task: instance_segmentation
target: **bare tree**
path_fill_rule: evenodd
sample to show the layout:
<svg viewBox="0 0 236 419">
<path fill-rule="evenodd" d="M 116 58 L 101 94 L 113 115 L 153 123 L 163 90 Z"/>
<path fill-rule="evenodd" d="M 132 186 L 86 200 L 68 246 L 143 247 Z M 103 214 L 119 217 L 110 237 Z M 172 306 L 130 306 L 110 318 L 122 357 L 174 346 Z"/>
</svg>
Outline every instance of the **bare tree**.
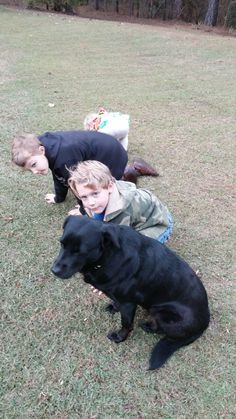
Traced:
<svg viewBox="0 0 236 419">
<path fill-rule="evenodd" d="M 180 17 L 182 10 L 182 0 L 174 0 L 173 7 L 173 18 L 175 19 Z"/>
<path fill-rule="evenodd" d="M 133 16 L 134 14 L 134 0 L 129 0 L 128 5 L 130 6 L 128 8 L 129 12 L 129 16 Z"/>
<path fill-rule="evenodd" d="M 205 25 L 214 26 L 216 26 L 217 22 L 219 6 L 219 0 L 208 0 L 208 7 L 204 22 Z"/>
</svg>

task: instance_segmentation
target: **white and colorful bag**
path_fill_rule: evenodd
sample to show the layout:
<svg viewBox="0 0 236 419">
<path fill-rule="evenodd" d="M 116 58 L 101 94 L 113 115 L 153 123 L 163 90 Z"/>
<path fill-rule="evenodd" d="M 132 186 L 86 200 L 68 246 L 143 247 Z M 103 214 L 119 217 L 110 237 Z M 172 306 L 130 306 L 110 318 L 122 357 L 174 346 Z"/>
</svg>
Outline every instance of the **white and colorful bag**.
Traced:
<svg viewBox="0 0 236 419">
<path fill-rule="evenodd" d="M 128 146 L 128 140 L 130 117 L 128 114 L 124 114 L 120 112 L 107 112 L 104 108 L 100 108 L 98 113 L 92 113 L 87 115 L 84 121 L 84 128 L 87 130 L 97 130 L 97 131 L 112 135 L 114 137 L 120 142 L 127 152 Z"/>
</svg>

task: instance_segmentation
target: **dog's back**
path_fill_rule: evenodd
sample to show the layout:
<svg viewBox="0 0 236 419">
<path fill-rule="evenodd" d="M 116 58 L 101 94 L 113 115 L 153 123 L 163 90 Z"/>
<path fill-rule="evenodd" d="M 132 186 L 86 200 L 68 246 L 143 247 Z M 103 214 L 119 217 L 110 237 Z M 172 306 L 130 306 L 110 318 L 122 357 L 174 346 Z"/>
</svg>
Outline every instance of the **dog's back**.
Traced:
<svg viewBox="0 0 236 419">
<path fill-rule="evenodd" d="M 139 261 L 139 266 L 136 266 L 136 270 L 132 274 L 136 280 L 136 286 L 143 291 L 143 301 L 142 305 L 148 308 L 154 304 L 160 304 L 166 302 L 170 302 L 174 300 L 178 297 L 178 302 L 190 307 L 195 303 L 199 305 L 207 306 L 207 295 L 204 287 L 200 279 L 186 261 L 185 261 L 167 246 L 160 243 L 156 240 L 145 236 L 125 226 L 117 226 L 119 229 L 120 244 L 121 250 L 125 254 L 124 259 L 129 258 L 130 254 Z M 115 249 L 115 254 L 118 252 Z"/>
<path fill-rule="evenodd" d="M 151 317 L 151 321 L 145 323 L 144 331 L 153 332 L 159 332 L 165 335 L 155 346 L 152 352 L 150 359 L 149 369 L 155 369 L 160 368 L 175 351 L 182 347 L 191 343 L 201 336 L 204 331 L 208 326 L 210 319 L 207 294 L 201 281 L 189 265 L 181 258 L 166 246 L 157 241 L 132 232 L 124 227 L 120 227 L 121 248 L 125 248 L 130 241 L 131 235 L 134 239 L 133 254 L 138 251 L 141 262 L 139 268 L 134 276 L 136 280 L 136 287 L 134 297 L 139 299 L 139 304 L 148 309 Z"/>
<path fill-rule="evenodd" d="M 158 331 L 165 334 L 165 337 L 160 340 L 154 348 L 150 360 L 150 369 L 160 368 L 175 351 L 180 348 L 191 343 L 201 336 L 204 331 L 208 326 L 210 319 L 207 294 L 201 281 L 191 267 L 180 257 L 166 246 L 155 240 L 139 235 L 141 246 L 139 247 L 135 243 L 135 248 L 138 249 L 142 263 L 136 274 L 137 282 L 137 294 L 142 296 L 142 300 L 141 305 L 149 310 L 152 320 L 152 326 L 155 325 L 152 331 Z M 123 227 L 121 227 L 123 247 L 127 241 L 127 234 L 130 235 L 130 231 Z"/>
</svg>

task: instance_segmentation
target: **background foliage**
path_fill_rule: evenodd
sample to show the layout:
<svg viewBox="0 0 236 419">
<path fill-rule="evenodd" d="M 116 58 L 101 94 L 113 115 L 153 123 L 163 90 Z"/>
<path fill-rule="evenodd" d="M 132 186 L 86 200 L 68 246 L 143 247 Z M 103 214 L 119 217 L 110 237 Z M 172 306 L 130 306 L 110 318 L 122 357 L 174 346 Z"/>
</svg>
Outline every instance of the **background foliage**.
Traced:
<svg viewBox="0 0 236 419">
<path fill-rule="evenodd" d="M 88 17 L 93 16 L 95 11 L 98 12 L 98 15 L 118 17 L 127 16 L 131 18 L 146 19 L 157 19 L 165 21 L 177 20 L 190 23 L 212 26 L 217 25 L 232 29 L 236 29 L 235 16 L 235 0 L 1 0 L 2 4 L 16 5 L 20 6 L 24 5 L 31 9 L 37 9 L 60 12 L 68 14 L 86 15 Z"/>
<path fill-rule="evenodd" d="M 141 18 L 147 18 L 167 20 L 177 19 L 198 24 L 203 23 L 207 25 L 214 26 L 218 24 L 236 28 L 235 21 L 233 17 L 235 13 L 235 1 L 229 0 L 25 0 L 28 7 L 32 8 L 41 6 L 45 6 L 47 10 L 51 10 L 68 13 L 77 13 L 80 6 L 89 6 L 97 10 L 108 11 L 123 15 L 134 16 Z"/>
<path fill-rule="evenodd" d="M 235 317 L 235 211 L 235 124 L 236 116 L 235 39 L 175 26 L 164 27 L 97 21 L 58 14 L 5 8 L 0 6 L 0 46 L 1 132 L 0 136 L 1 248 L 0 291 L 1 295 L 0 416 L 4 418 L 54 418 L 58 419 L 85 418 L 235 418 L 235 344 L 234 339 Z M 10 148 L 14 133 L 24 131 L 41 133 L 47 130 L 74 129 L 81 128 L 85 114 L 100 107 L 131 114 L 129 158 L 139 155 L 151 162 L 160 172 L 159 179 L 141 178 L 140 185 L 153 191 L 169 208 L 174 215 L 175 229 L 169 245 L 190 263 L 199 274 L 208 292 L 211 312 L 211 325 L 202 338 L 174 355 L 162 370 L 151 373 L 146 370 L 149 354 L 158 337 L 145 334 L 138 326 L 138 321 L 145 317 L 145 312 L 139 309 L 134 330 L 128 341 L 116 346 L 105 337 L 108 332 L 119 325 L 119 316 L 109 317 L 104 311 L 105 299 L 94 295 L 79 275 L 69 281 L 59 281 L 49 271 L 59 247 L 58 240 L 65 215 L 75 202 L 71 195 L 63 204 L 52 206 L 45 204 L 44 195 L 53 190 L 51 177 L 34 176 L 10 165 Z"/>
</svg>

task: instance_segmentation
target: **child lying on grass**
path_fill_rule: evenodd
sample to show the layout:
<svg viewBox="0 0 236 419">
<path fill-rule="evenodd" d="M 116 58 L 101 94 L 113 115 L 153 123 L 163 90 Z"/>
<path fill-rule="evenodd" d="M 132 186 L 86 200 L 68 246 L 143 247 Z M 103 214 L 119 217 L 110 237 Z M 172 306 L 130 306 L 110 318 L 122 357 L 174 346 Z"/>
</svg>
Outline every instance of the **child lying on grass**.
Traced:
<svg viewBox="0 0 236 419">
<path fill-rule="evenodd" d="M 171 215 L 167 207 L 163 205 L 159 199 L 149 191 L 144 189 L 138 188 L 132 183 L 120 180 L 116 181 L 112 175 L 108 167 L 97 161 L 85 161 L 79 163 L 75 169 L 70 171 L 70 176 L 68 183 L 73 192 L 81 201 L 86 214 L 92 218 L 124 225 L 130 226 L 144 235 L 151 237 L 163 243 L 169 239 L 173 229 L 173 223 Z M 81 215 L 79 209 L 70 211 L 70 215 Z"/>
</svg>

